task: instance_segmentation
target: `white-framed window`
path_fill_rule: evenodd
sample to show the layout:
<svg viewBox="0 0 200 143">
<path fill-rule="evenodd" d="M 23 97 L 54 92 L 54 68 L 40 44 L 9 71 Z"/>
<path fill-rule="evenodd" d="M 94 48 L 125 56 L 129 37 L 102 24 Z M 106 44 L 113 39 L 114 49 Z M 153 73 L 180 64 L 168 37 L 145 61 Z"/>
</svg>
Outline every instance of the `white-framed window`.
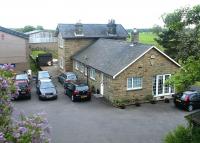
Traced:
<svg viewBox="0 0 200 143">
<path fill-rule="evenodd" d="M 75 69 L 78 70 L 79 70 L 79 62 L 75 61 Z"/>
<path fill-rule="evenodd" d="M 80 72 L 82 72 L 83 74 L 84 70 L 84 65 L 80 63 Z"/>
<path fill-rule="evenodd" d="M 84 73 L 87 77 L 87 67 L 85 65 L 84 71 Z"/>
<path fill-rule="evenodd" d="M 59 63 L 60 68 L 63 69 L 64 67 L 64 62 L 63 57 L 61 57 Z"/>
<path fill-rule="evenodd" d="M 127 78 L 127 90 L 131 90 L 142 89 L 142 84 L 143 80 L 142 77 L 129 77 L 131 78 Z"/>
<path fill-rule="evenodd" d="M 157 75 L 153 77 L 152 82 L 152 94 L 155 96 L 157 96 L 170 95 L 175 93 L 175 89 L 174 86 L 170 86 L 170 85 L 164 83 L 171 77 L 171 74 L 164 74 L 162 75 Z"/>
<path fill-rule="evenodd" d="M 64 46 L 64 40 L 59 32 L 58 39 L 58 46 L 61 48 L 65 47 Z"/>
<path fill-rule="evenodd" d="M 95 80 L 96 74 L 95 69 L 91 68 L 90 69 L 90 78 L 94 80 Z"/>
</svg>

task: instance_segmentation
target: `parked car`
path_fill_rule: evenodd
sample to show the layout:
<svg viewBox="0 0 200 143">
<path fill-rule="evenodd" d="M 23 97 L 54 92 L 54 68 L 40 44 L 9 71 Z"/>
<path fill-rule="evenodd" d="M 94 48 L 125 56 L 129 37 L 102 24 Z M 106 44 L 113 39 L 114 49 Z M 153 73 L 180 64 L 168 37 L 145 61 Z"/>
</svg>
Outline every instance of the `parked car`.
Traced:
<svg viewBox="0 0 200 143">
<path fill-rule="evenodd" d="M 75 81 L 77 80 L 77 75 L 76 77 L 75 73 L 71 72 L 67 72 L 60 74 L 58 77 L 58 81 L 63 85 L 68 82 Z"/>
<path fill-rule="evenodd" d="M 87 84 L 78 82 L 68 82 L 70 83 L 66 83 L 64 84 L 65 90 L 65 94 L 70 97 L 73 102 L 77 101 L 77 100 L 81 101 L 82 100 L 91 100 L 91 93 Z"/>
<path fill-rule="evenodd" d="M 14 100 L 17 99 L 23 99 L 21 98 L 25 99 L 23 98 L 30 99 L 31 99 L 31 89 L 29 85 L 27 80 L 16 80 L 15 83 L 16 86 L 18 91 L 18 96 L 14 98 Z"/>
<path fill-rule="evenodd" d="M 183 108 L 189 111 L 189 112 L 194 110 L 195 109 L 200 108 L 200 93 L 196 91 L 185 91 L 187 92 L 179 93 L 174 95 L 174 102 L 175 106 Z"/>
<path fill-rule="evenodd" d="M 15 81 L 22 80 L 27 80 L 28 83 L 30 83 L 29 77 L 28 74 L 24 73 L 25 74 L 17 74 L 15 78 Z"/>
<path fill-rule="evenodd" d="M 42 79 L 51 79 L 51 77 L 48 71 L 38 71 L 37 78 L 36 79 L 36 83 L 37 83 Z"/>
<path fill-rule="evenodd" d="M 51 80 L 49 79 L 41 79 L 38 83 L 36 87 L 36 91 L 39 97 L 39 99 L 43 100 L 48 99 L 57 99 L 57 91 L 55 86 Z"/>
</svg>

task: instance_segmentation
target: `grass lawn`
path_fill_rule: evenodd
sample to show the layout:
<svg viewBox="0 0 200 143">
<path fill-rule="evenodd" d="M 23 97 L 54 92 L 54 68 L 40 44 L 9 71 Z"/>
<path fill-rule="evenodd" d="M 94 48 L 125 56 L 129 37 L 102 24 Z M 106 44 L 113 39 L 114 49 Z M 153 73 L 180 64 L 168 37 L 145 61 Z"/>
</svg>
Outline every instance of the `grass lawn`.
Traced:
<svg viewBox="0 0 200 143">
<path fill-rule="evenodd" d="M 156 38 L 156 35 L 154 33 L 150 32 L 140 32 L 139 35 L 139 41 L 140 43 L 153 45 L 160 49 L 160 50 L 164 51 L 164 48 L 157 43 L 154 39 Z M 130 41 L 130 37 L 129 39 L 126 40 L 129 41 Z"/>
</svg>

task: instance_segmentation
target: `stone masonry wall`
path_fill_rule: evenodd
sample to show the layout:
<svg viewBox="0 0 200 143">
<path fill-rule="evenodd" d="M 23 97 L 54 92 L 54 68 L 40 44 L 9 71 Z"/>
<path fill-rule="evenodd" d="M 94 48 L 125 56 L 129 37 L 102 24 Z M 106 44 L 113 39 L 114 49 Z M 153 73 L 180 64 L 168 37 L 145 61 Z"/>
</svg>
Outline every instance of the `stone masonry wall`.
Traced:
<svg viewBox="0 0 200 143">
<path fill-rule="evenodd" d="M 151 49 L 149 52 L 144 55 L 144 56 L 134 63 L 119 75 L 114 79 L 112 85 L 114 88 L 113 96 L 118 96 L 122 97 L 123 96 L 129 99 L 130 100 L 134 99 L 135 97 L 136 96 L 142 99 L 146 95 L 152 95 L 152 82 L 153 76 L 165 74 L 171 74 L 175 73 L 178 69 L 179 67 L 169 60 L 155 49 Z M 130 77 L 143 77 L 143 82 L 142 89 L 136 90 L 131 90 L 127 91 L 127 78 L 129 78 Z"/>
<path fill-rule="evenodd" d="M 104 94 L 103 96 L 107 99 L 109 100 L 109 96 L 110 98 L 113 94 L 113 87 L 111 86 L 112 78 L 111 76 L 104 74 L 103 74 L 104 78 L 103 76 L 104 80 Z M 101 80 L 101 73 L 103 72 L 101 72 L 97 70 L 96 71 L 96 75 L 95 80 L 90 78 L 89 75 L 89 71 L 88 74 L 88 81 L 90 89 L 92 89 L 92 87 L 94 87 L 96 92 L 98 89 L 100 92 Z M 73 72 L 75 72 L 78 77 L 78 79 L 85 82 L 86 84 L 87 80 L 87 75 L 86 77 L 85 73 L 79 72 L 81 71 L 74 68 L 76 66 L 73 66 Z"/>
<path fill-rule="evenodd" d="M 65 40 L 64 44 L 64 48 L 65 52 L 64 50 L 65 54 L 64 52 L 65 56 L 64 54 L 65 58 L 65 71 L 72 71 L 73 69 L 73 63 L 71 57 L 79 51 L 85 48 L 94 43 L 97 39 L 74 39 L 70 40 Z"/>
</svg>

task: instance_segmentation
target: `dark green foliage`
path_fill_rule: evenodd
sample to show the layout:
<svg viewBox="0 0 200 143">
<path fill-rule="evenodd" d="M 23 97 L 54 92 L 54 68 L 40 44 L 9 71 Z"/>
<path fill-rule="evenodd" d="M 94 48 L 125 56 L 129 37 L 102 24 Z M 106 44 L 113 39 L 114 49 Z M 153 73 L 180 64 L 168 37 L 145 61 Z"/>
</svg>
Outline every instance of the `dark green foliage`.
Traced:
<svg viewBox="0 0 200 143">
<path fill-rule="evenodd" d="M 165 48 L 165 52 L 170 56 L 175 59 L 175 60 L 180 61 L 180 60 L 184 62 L 188 57 L 192 56 L 196 59 L 200 57 L 200 9 L 200 5 L 198 5 L 191 8 L 185 7 L 187 8 L 182 8 L 174 11 L 173 13 L 169 13 L 162 16 L 165 26 L 164 30 L 161 31 L 163 32 L 158 33 L 158 38 L 156 38 L 156 41 Z"/>
<path fill-rule="evenodd" d="M 24 33 L 29 32 L 35 30 L 44 30 L 43 26 L 38 25 L 38 26 L 35 27 L 30 25 L 26 25 L 26 26 L 23 27 L 25 28 L 18 28 L 14 30 Z"/>
<path fill-rule="evenodd" d="M 191 129 L 183 126 L 179 126 L 173 131 L 168 133 L 164 140 L 165 143 L 192 143 L 192 136 L 191 132 L 192 133 Z"/>
<path fill-rule="evenodd" d="M 176 92 L 181 92 L 186 90 L 197 81 L 200 81 L 200 59 L 197 60 L 193 57 L 189 57 L 188 60 L 186 60 L 184 64 L 180 70 L 167 81 L 167 83 L 171 85 L 175 85 L 176 90 L 178 91 Z"/>
</svg>

